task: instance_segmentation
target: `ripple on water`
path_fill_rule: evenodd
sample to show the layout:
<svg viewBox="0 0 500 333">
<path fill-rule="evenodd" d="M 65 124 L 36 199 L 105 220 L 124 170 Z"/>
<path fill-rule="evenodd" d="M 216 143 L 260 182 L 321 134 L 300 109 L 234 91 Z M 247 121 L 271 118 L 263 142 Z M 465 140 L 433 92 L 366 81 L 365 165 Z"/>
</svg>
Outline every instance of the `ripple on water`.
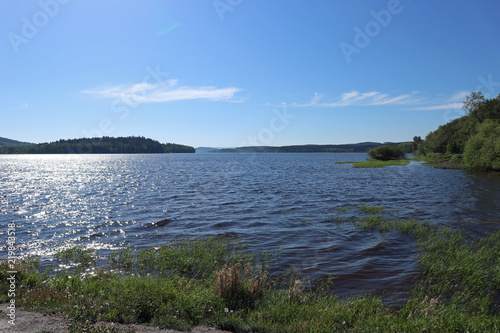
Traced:
<svg viewBox="0 0 500 333">
<path fill-rule="evenodd" d="M 483 232 L 500 227 L 500 177 L 468 174 L 458 170 L 437 170 L 412 162 L 408 166 L 379 169 L 355 169 L 349 164 L 338 165 L 336 161 L 365 160 L 366 154 L 166 154 L 158 155 L 0 155 L 0 206 L 1 238 L 6 238 L 5 222 L 16 222 L 20 253 L 40 255 L 48 260 L 56 249 L 81 244 L 107 251 L 127 245 L 141 247 L 165 244 L 175 237 L 200 237 L 224 234 L 238 235 L 247 241 L 252 252 L 283 249 L 274 271 L 284 272 L 293 265 L 317 282 L 332 274 L 337 277 L 334 281 L 335 292 L 341 295 L 371 293 L 382 294 L 385 290 L 398 291 L 394 299 L 402 298 L 417 269 L 415 261 L 416 250 L 409 239 L 396 233 L 379 234 L 375 232 L 359 230 L 350 225 L 338 225 L 333 222 L 338 216 L 350 221 L 361 213 L 352 207 L 360 205 L 384 206 L 387 213 L 399 218 L 419 217 L 443 224 L 460 224 L 472 232 Z M 4 240 L 0 245 L 0 250 L 6 250 Z"/>
</svg>

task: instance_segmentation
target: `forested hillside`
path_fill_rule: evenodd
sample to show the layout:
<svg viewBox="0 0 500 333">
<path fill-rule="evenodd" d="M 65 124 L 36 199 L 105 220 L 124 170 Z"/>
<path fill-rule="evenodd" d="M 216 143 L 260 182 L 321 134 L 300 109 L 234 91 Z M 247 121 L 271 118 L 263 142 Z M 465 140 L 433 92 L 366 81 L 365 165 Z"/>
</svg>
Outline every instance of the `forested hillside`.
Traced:
<svg viewBox="0 0 500 333">
<path fill-rule="evenodd" d="M 210 152 L 225 153 L 243 152 L 252 153 L 331 153 L 354 152 L 366 152 L 373 148 L 380 146 L 383 143 L 369 142 L 362 142 L 364 143 L 331 145 L 304 145 L 282 146 L 277 147 L 267 146 L 254 146 L 213 150 Z M 385 143 L 386 145 L 395 146 L 401 143 Z"/>
<path fill-rule="evenodd" d="M 195 149 L 193 147 L 171 143 L 163 144 L 155 140 L 142 137 L 120 137 L 116 138 L 108 137 L 85 139 L 87 138 L 65 140 L 61 140 L 49 143 L 45 143 L 22 146 L 0 146 L 0 153 L 7 154 L 100 154 L 133 153 L 194 153 Z"/>
<path fill-rule="evenodd" d="M 23 142 L 6 138 L 0 137 L 0 146 L 7 145 L 11 146 L 16 145 L 29 145 L 33 143 Z"/>
</svg>

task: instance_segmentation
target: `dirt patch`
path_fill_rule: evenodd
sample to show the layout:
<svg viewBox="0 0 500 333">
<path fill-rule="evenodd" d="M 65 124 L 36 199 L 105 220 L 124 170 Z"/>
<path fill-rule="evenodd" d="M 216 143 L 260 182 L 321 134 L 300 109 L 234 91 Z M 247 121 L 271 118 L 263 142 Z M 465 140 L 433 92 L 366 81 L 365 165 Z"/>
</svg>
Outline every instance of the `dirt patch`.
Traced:
<svg viewBox="0 0 500 333">
<path fill-rule="evenodd" d="M 15 321 L 9 323 L 11 319 L 7 315 L 11 311 L 6 307 L 10 304 L 0 304 L 0 332 L 38 333 L 44 332 L 45 333 L 51 332 L 58 333 L 68 332 L 68 328 L 71 322 L 59 313 L 43 313 L 22 311 L 16 308 L 15 313 Z M 114 327 L 120 331 L 125 332 L 148 333 L 180 333 L 180 331 L 160 329 L 145 325 L 138 325 L 134 324 L 128 325 L 112 323 L 98 323 L 94 325 L 102 327 L 109 326 Z M 230 333 L 230 332 L 204 326 L 192 328 L 191 333 Z"/>
</svg>

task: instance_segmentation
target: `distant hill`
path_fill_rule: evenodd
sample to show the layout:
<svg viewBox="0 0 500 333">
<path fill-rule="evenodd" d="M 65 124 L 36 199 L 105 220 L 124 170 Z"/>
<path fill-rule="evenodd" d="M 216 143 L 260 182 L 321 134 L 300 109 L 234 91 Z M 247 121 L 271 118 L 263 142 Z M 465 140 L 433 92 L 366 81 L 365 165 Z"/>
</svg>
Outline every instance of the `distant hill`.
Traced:
<svg viewBox="0 0 500 333">
<path fill-rule="evenodd" d="M 0 137 L 0 146 L 9 146 L 26 145 L 30 145 L 33 143 L 23 142 L 6 138 Z"/>
<path fill-rule="evenodd" d="M 280 147 L 266 146 L 253 146 L 233 148 L 218 149 L 210 152 L 221 153 L 271 153 L 269 152 L 278 153 L 297 153 L 301 152 L 328 153 L 351 152 L 366 152 L 371 149 L 384 144 L 394 146 L 400 143 L 387 142 L 383 143 L 371 142 L 361 142 L 363 143 L 350 144 L 328 145 L 315 145 L 311 144 L 307 145 L 279 146 Z"/>
<path fill-rule="evenodd" d="M 61 140 L 49 143 L 11 146 L 0 146 L 0 153 L 7 154 L 119 154 L 142 153 L 195 153 L 194 147 L 170 143 L 163 144 L 155 140 L 142 137 L 132 137 L 122 137 L 114 138 L 110 137 L 94 138 L 86 138 L 65 140 Z"/>
<path fill-rule="evenodd" d="M 195 148 L 196 153 L 207 153 L 222 149 L 226 149 L 225 148 L 217 147 L 199 147 Z"/>
</svg>

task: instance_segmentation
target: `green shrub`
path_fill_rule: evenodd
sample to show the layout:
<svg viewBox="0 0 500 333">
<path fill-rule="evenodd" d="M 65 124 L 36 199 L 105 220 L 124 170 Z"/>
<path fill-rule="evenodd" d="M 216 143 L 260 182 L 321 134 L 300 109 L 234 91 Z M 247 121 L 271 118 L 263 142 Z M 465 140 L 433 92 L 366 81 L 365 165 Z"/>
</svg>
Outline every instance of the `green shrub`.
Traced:
<svg viewBox="0 0 500 333">
<path fill-rule="evenodd" d="M 492 170 L 500 170 L 500 124 L 494 120 L 488 119 L 477 126 L 478 132 L 468 140 L 465 149 L 463 159 L 467 167 L 476 170 L 481 170 L 485 171 Z"/>
<path fill-rule="evenodd" d="M 405 157 L 405 152 L 398 147 L 395 147 L 387 145 L 383 145 L 372 149 L 368 151 L 368 154 L 371 158 L 384 161 L 401 159 Z"/>
</svg>

